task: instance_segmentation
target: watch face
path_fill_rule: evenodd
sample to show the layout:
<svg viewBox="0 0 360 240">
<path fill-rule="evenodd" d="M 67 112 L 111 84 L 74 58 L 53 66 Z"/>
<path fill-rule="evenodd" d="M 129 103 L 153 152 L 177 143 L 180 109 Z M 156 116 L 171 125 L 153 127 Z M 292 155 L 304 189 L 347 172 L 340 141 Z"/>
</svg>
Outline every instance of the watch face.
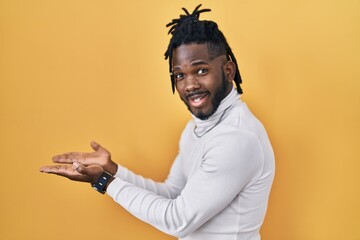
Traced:
<svg viewBox="0 0 360 240">
<path fill-rule="evenodd" d="M 105 189 L 107 182 L 111 179 L 111 175 L 107 174 L 109 173 L 103 172 L 102 174 L 94 184 L 92 184 L 92 187 L 97 191 L 103 194 L 104 194 L 106 190 Z"/>
</svg>

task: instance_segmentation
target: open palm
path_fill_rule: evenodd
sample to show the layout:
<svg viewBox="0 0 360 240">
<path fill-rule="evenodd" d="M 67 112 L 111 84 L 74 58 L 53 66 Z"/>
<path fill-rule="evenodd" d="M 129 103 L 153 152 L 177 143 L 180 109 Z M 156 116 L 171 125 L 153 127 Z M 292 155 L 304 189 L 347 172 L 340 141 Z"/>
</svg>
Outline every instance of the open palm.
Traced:
<svg viewBox="0 0 360 240">
<path fill-rule="evenodd" d="M 113 175 L 116 173 L 117 169 L 117 164 L 112 161 L 110 152 L 95 142 L 91 142 L 91 147 L 93 148 L 94 152 L 87 153 L 81 152 L 70 152 L 55 156 L 52 159 L 54 163 L 67 164 L 71 164 L 75 162 L 85 166 L 98 165 L 100 166 L 106 171 Z"/>
</svg>

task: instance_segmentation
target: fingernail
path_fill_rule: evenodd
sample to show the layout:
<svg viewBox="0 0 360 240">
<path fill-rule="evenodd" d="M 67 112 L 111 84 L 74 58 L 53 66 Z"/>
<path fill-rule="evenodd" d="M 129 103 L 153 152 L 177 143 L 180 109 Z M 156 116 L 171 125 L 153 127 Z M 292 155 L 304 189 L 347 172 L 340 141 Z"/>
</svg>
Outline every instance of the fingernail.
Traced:
<svg viewBox="0 0 360 240">
<path fill-rule="evenodd" d="M 75 169 L 79 167 L 79 163 L 78 162 L 74 162 L 73 165 L 75 168 Z"/>
</svg>

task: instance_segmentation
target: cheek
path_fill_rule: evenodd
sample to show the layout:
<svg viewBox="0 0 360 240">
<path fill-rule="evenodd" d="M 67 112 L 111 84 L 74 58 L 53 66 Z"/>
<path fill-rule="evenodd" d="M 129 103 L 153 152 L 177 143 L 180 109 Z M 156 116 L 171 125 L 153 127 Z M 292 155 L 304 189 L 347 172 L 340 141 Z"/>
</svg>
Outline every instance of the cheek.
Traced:
<svg viewBox="0 0 360 240">
<path fill-rule="evenodd" d="M 219 78 L 216 76 L 208 76 L 206 79 L 205 77 L 201 83 L 200 83 L 202 88 L 207 89 L 208 91 L 212 92 L 218 88 L 221 83 L 221 78 Z"/>
<path fill-rule="evenodd" d="M 181 81 L 176 83 L 175 82 L 175 86 L 176 90 L 180 96 L 184 93 L 184 85 Z"/>
</svg>

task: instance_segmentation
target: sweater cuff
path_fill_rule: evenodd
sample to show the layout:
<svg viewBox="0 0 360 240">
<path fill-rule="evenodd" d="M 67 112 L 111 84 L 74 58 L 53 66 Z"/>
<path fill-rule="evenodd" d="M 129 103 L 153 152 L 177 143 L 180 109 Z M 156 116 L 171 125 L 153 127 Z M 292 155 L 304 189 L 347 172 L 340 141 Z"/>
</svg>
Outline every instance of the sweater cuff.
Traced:
<svg viewBox="0 0 360 240">
<path fill-rule="evenodd" d="M 114 175 L 115 178 L 119 178 L 124 179 L 124 177 L 126 173 L 128 170 L 124 167 L 118 164 L 117 171 Z"/>
<path fill-rule="evenodd" d="M 115 178 L 109 185 L 107 188 L 107 194 L 114 199 L 116 199 L 117 196 L 121 190 L 127 183 L 119 178 Z"/>
</svg>

